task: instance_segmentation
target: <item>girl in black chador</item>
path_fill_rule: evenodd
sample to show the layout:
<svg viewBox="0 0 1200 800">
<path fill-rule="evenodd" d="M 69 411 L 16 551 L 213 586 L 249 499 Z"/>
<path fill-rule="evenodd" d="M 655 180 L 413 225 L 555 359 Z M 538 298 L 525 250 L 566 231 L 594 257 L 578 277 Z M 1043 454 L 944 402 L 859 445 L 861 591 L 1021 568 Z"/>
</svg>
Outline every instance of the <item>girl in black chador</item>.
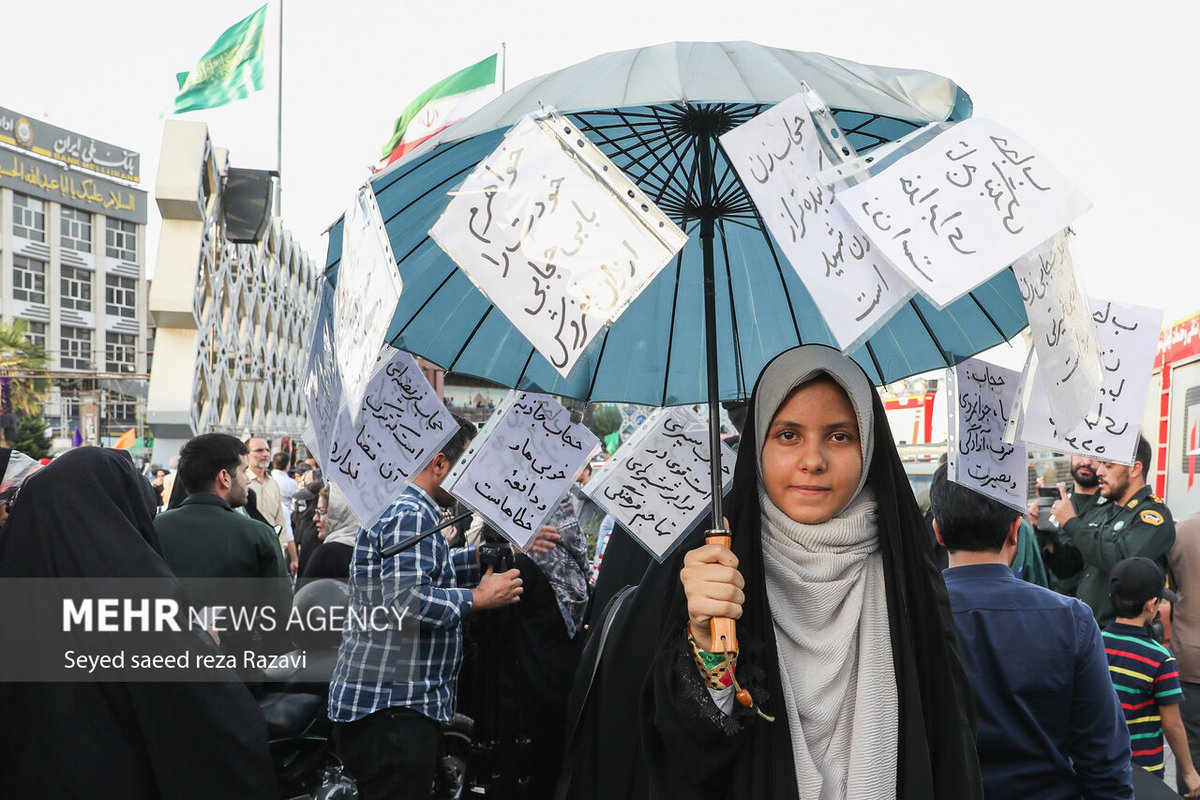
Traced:
<svg viewBox="0 0 1200 800">
<path fill-rule="evenodd" d="M 931 547 L 889 431 L 879 397 L 860 368 L 836 349 L 806 345 L 777 356 L 764 370 L 754 390 L 729 502 L 733 549 L 706 544 L 686 552 L 680 577 L 672 582 L 660 629 L 658 650 L 643 697 L 642 730 L 651 795 L 663 797 L 960 800 L 982 797 L 969 688 L 961 665 L 944 585 L 931 559 Z M 709 635 L 711 617 L 736 617 L 740 650 L 728 652 Z"/>
</svg>

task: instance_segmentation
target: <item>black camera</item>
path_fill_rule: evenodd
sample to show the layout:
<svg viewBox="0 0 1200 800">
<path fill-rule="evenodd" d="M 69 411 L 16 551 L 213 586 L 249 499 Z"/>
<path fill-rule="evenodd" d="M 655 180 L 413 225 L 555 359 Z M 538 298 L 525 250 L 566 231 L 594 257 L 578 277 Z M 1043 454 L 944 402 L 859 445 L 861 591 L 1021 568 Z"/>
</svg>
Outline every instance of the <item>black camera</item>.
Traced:
<svg viewBox="0 0 1200 800">
<path fill-rule="evenodd" d="M 511 544 L 499 534 L 485 529 L 477 549 L 481 572 L 486 572 L 489 567 L 496 573 L 502 573 L 515 568 L 515 555 Z"/>
</svg>

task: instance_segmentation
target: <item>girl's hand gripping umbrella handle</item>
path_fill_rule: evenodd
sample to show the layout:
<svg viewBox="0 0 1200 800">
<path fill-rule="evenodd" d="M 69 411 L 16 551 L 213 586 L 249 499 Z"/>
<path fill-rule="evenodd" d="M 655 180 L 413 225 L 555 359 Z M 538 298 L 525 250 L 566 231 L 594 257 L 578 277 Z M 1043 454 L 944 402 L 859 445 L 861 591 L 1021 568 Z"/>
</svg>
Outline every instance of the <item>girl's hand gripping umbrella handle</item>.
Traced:
<svg viewBox="0 0 1200 800">
<path fill-rule="evenodd" d="M 736 636 L 736 625 L 733 619 L 722 617 L 715 617 L 710 620 L 710 627 L 714 652 L 736 652 L 738 648 Z M 720 545 L 728 549 L 731 547 L 731 536 L 724 532 L 716 532 L 706 538 L 706 543 Z"/>
</svg>

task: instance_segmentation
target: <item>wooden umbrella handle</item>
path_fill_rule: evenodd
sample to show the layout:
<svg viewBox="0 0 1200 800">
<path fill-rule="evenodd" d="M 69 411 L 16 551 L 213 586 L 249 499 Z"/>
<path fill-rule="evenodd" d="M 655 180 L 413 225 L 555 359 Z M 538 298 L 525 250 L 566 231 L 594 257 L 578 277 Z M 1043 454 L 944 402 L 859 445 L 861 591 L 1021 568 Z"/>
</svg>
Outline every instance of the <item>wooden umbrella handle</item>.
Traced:
<svg viewBox="0 0 1200 800">
<path fill-rule="evenodd" d="M 710 620 L 710 628 L 714 652 L 736 652 L 738 648 L 735 622 L 732 618 L 720 617 L 715 617 Z M 728 549 L 731 547 L 731 536 L 727 534 L 719 534 L 706 537 L 706 543 L 720 545 Z"/>
</svg>

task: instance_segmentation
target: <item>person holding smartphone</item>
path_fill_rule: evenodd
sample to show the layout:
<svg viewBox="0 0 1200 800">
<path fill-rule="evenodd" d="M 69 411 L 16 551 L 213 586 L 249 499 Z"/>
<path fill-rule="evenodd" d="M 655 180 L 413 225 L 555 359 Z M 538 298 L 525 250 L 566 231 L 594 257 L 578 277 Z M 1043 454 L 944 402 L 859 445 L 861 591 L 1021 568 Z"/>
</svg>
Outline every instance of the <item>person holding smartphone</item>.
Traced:
<svg viewBox="0 0 1200 800">
<path fill-rule="evenodd" d="M 1052 515 L 1052 507 L 1061 497 L 1058 486 L 1044 487 L 1039 479 L 1037 500 L 1029 506 L 1029 521 L 1037 533 L 1042 552 L 1043 561 L 1049 572 L 1050 588 L 1063 594 L 1075 597 L 1084 566 L 1084 557 L 1060 528 L 1062 521 Z M 1096 507 L 1108 503 L 1100 492 L 1098 472 L 1100 462 L 1088 456 L 1070 455 L 1070 461 L 1073 486 L 1069 495 L 1074 515 L 1082 520 Z"/>
<path fill-rule="evenodd" d="M 1109 597 L 1108 575 L 1117 562 L 1135 556 L 1149 557 L 1165 572 L 1168 555 L 1175 540 L 1174 521 L 1165 503 L 1153 493 L 1146 480 L 1151 468 L 1152 450 L 1146 439 L 1140 435 L 1132 466 L 1102 461 L 1096 471 L 1105 503 L 1100 503 L 1083 517 L 1078 517 L 1064 487 L 1060 487 L 1061 498 L 1052 508 L 1053 515 L 1059 520 L 1063 533 L 1080 553 L 1084 564 L 1076 595 L 1092 608 L 1100 625 L 1105 626 L 1115 618 L 1114 605 Z"/>
</svg>

